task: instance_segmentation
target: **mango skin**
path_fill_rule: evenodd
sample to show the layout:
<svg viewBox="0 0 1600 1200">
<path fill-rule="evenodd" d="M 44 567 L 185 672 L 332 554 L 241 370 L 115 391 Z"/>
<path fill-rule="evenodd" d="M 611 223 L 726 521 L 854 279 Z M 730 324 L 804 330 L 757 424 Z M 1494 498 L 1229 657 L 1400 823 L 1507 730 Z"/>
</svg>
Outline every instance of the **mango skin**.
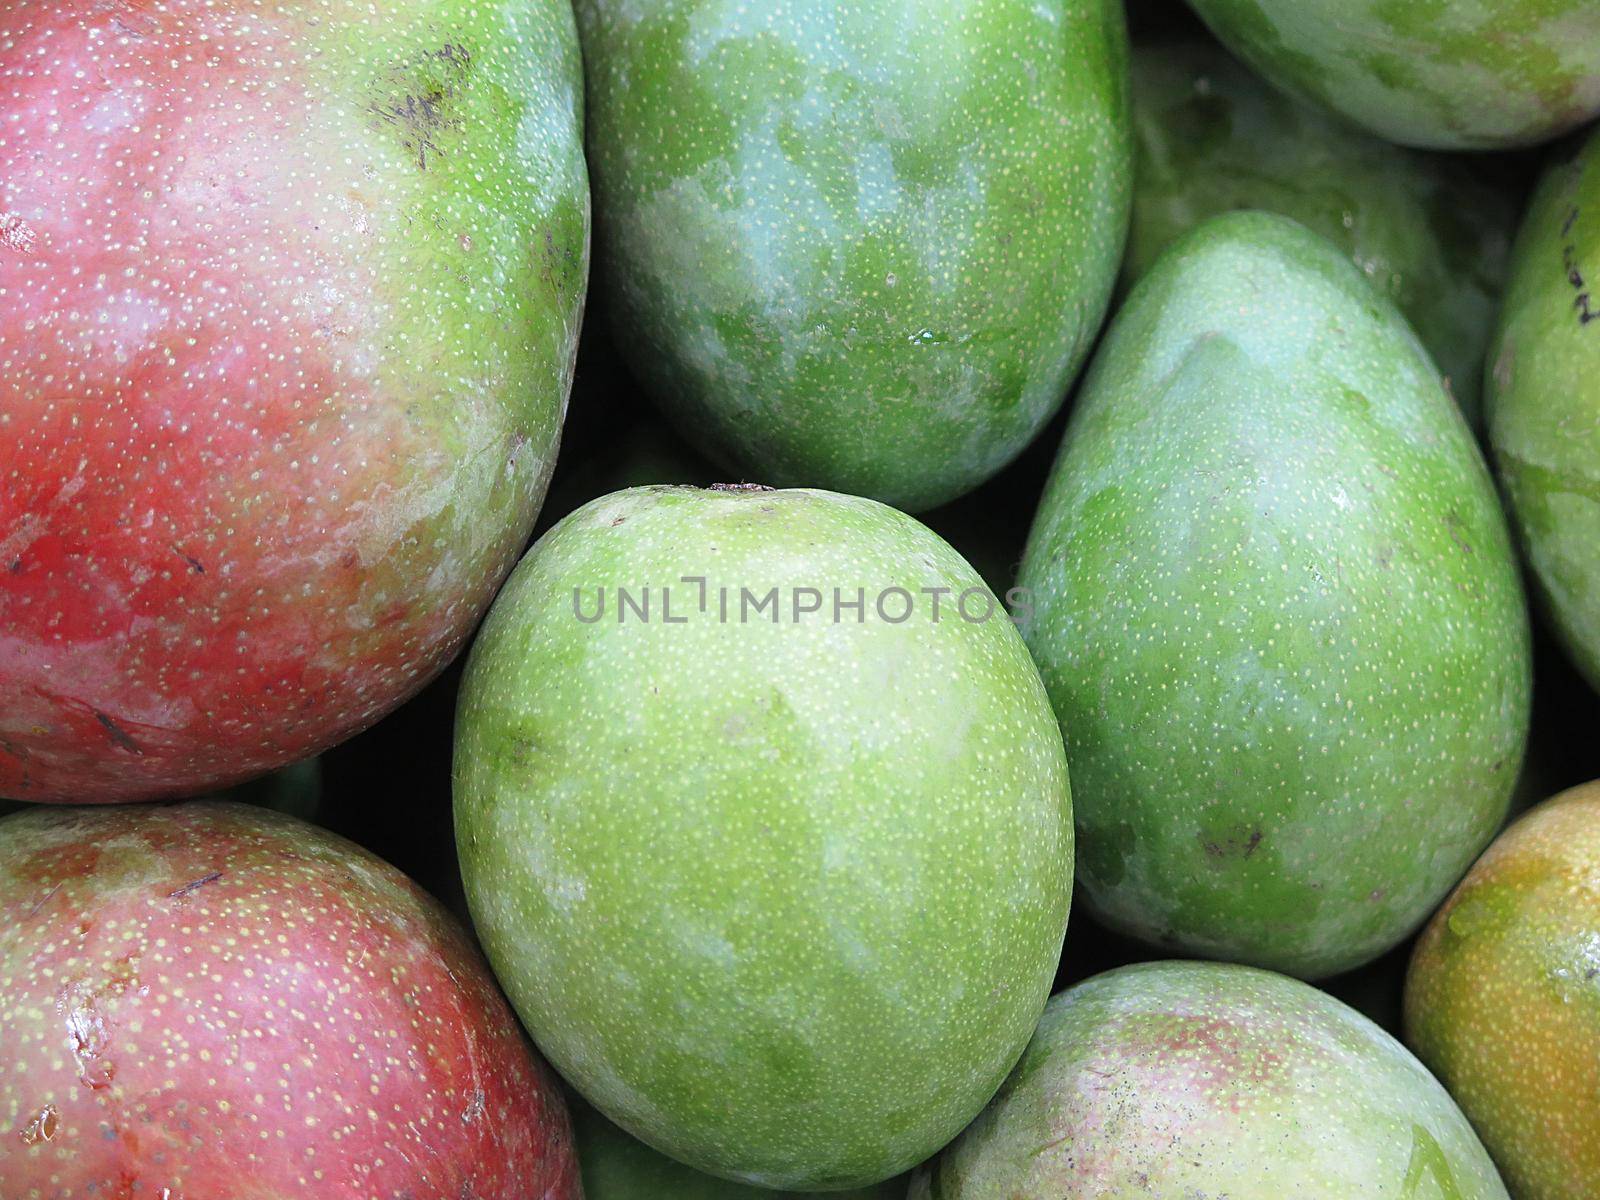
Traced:
<svg viewBox="0 0 1600 1200">
<path fill-rule="evenodd" d="M 1342 249 L 1401 310 L 1432 354 L 1470 425 L 1480 427 L 1484 361 L 1506 276 L 1516 214 L 1506 192 L 1480 182 L 1461 161 L 1394 147 L 1273 89 L 1208 38 L 1135 45 L 1132 66 L 1136 162 L 1133 213 L 1122 281 L 1131 287 L 1173 241 L 1208 217 L 1240 209 L 1258 209 L 1290 216 Z"/>
<path fill-rule="evenodd" d="M 1283 1200 L 1287 1197 L 1345 1200 L 1504 1200 L 1507 1194 L 1479 1140 L 1448 1094 L 1400 1044 L 1356 1011 L 1301 982 L 1245 966 L 1163 961 L 1127 967 L 1095 977 L 1053 998 L 1025 1055 L 994 1101 L 956 1143 L 914 1177 L 908 1200 L 1200 1200 Z"/>
<path fill-rule="evenodd" d="M 1593 290 L 1600 277 L 1600 136 L 1592 137 L 1577 156 L 1552 167 L 1539 187 L 1519 236 L 1486 386 L 1489 439 L 1522 546 L 1551 626 L 1590 685 L 1600 689 L 1600 294 Z"/>
<path fill-rule="evenodd" d="M 1444 150 L 1495 150 L 1538 144 L 1584 124 L 1600 112 L 1600 7 L 1588 0 L 1203 0 L 1190 0 L 1191 7 L 1233 51 L 1283 90 L 1315 102 L 1386 139 L 1403 145 Z"/>
<path fill-rule="evenodd" d="M 568 1081 L 626 1131 L 698 1170 L 766 1187 L 822 1191 L 869 1185 L 910 1169 L 956 1135 L 996 1090 L 1025 1045 L 1054 982 L 1073 880 L 1071 810 L 1061 733 L 1023 642 L 1007 617 L 968 623 L 951 609 L 956 594 L 984 586 L 970 565 L 911 517 L 869 500 L 822 492 L 642 487 L 599 499 L 571 514 L 536 544 L 497 601 L 467 664 L 458 719 L 454 782 L 458 849 L 475 928 L 525 1025 Z M 936 624 L 926 604 L 902 624 L 848 615 L 788 619 L 793 588 L 955 588 Z M 655 588 L 653 621 L 617 621 L 614 587 Z M 784 619 L 740 616 L 740 588 L 758 593 L 783 588 Z M 609 615 L 592 625 L 574 618 L 574 591 L 592 617 L 597 587 L 607 588 Z M 706 577 L 707 610 L 699 610 L 689 575 Z M 721 586 L 733 594 L 726 624 L 719 617 Z M 673 585 L 670 625 L 658 589 Z"/>
<path fill-rule="evenodd" d="M 736 476 L 870 496 L 914 512 L 933 507 L 977 486 L 1014 458 L 1058 408 L 1102 321 L 1124 243 L 1131 182 L 1126 33 L 1117 0 L 878 0 L 842 6 L 823 0 L 736 6 L 721 0 L 578 0 L 589 93 L 589 157 L 596 187 L 598 262 L 611 291 L 619 346 L 648 391 L 696 446 Z"/>
<path fill-rule="evenodd" d="M 1405 1015 L 1407 1040 L 1452 1092 L 1480 1133 L 1519 1200 L 1589 1200 L 1600 1177 L 1600 972 L 1600 784 L 1592 783 L 1565 792 L 1531 811 L 1494 841 L 1418 941 L 1408 980 Z"/>
<path fill-rule="evenodd" d="M 0 0 L 0 535 L 0 797 L 37 802 L 106 803 L 211 793 L 317 754 L 381 720 L 454 661 L 525 545 L 543 499 L 563 427 L 588 279 L 589 198 L 582 144 L 582 63 L 567 0 L 186 0 L 152 5 L 96 0 Z"/>
<path fill-rule="evenodd" d="M 582 1173 L 584 1200 L 807 1200 L 824 1196 L 832 1200 L 904 1200 L 907 1182 L 903 1176 L 866 1188 L 830 1193 L 774 1191 L 706 1175 L 652 1150 L 614 1125 L 577 1097 L 571 1105 L 575 1139 Z"/>
<path fill-rule="evenodd" d="M 1035 611 L 1025 633 L 1062 722 L 1073 772 L 1083 895 L 1109 926 L 1157 945 L 1315 978 L 1358 967 L 1399 943 L 1425 920 L 1503 821 L 1526 741 L 1530 698 L 1530 631 L 1509 533 L 1479 451 L 1424 351 L 1395 309 L 1336 248 L 1284 217 L 1245 212 L 1211 220 L 1177 243 L 1136 288 L 1108 334 L 1087 377 L 1032 531 L 1019 580 Z"/>
</svg>

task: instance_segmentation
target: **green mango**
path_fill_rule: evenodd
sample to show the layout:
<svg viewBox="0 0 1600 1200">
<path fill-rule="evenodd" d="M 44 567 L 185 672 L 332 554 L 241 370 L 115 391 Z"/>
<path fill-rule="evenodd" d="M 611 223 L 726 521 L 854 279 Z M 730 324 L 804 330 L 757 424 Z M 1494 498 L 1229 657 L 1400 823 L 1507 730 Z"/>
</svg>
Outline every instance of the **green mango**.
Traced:
<svg viewBox="0 0 1600 1200">
<path fill-rule="evenodd" d="M 603 497 L 570 515 L 534 545 L 495 604 L 468 661 L 458 713 L 454 785 L 457 839 L 470 911 L 490 959 L 529 1031 L 560 1072 L 608 1117 L 655 1148 L 702 1171 L 766 1187 L 821 1191 L 869 1185 L 910 1169 L 958 1133 L 996 1090 L 1026 1043 L 1052 985 L 1066 923 L 1072 878 L 1071 808 L 1062 740 L 1050 703 L 1016 628 L 970 565 L 913 518 L 873 501 L 826 492 L 646 486 Z"/>
<path fill-rule="evenodd" d="M 584 1190 L 584 1200 L 804 1200 L 826 1196 L 834 1200 L 903 1200 L 907 1184 L 903 1176 L 870 1187 L 830 1193 L 774 1191 L 707 1175 L 654 1151 L 613 1124 L 576 1095 L 569 1101 Z"/>
<path fill-rule="evenodd" d="M 1283 216 L 1242 212 L 1212 219 L 1175 244 L 1132 293 L 1093 362 L 1029 539 L 1019 580 L 1033 613 L 1024 630 L 1063 724 L 1074 778 L 1084 896 L 1112 928 L 1188 953 L 1257 964 L 1314 979 L 1356 967 L 1392 948 L 1421 923 L 1490 838 L 1505 815 L 1525 744 L 1530 708 L 1530 631 L 1508 529 L 1478 449 L 1418 340 L 1395 309 L 1336 248 Z"/>
<path fill-rule="evenodd" d="M 733 475 L 871 496 L 913 511 L 932 507 L 973 488 L 1013 459 L 1058 408 L 1104 316 L 1125 238 L 1131 182 L 1126 33 L 1118 0 L 799 0 L 779 5 L 700 0 L 577 0 L 589 94 L 589 152 L 596 191 L 597 260 L 611 291 L 618 344 L 642 382 L 695 445 Z"/>
<path fill-rule="evenodd" d="M 1583 124 L 1600 112 L 1600 6 L 1592 0 L 1190 0 L 1191 6 L 1225 43 L 1280 88 L 1318 103 L 1378 135 L 1401 145 L 1450 150 L 1503 149 L 1540 143 Z"/>
<path fill-rule="evenodd" d="M 1208 217 L 1240 209 L 1259 209 L 1289 215 L 1342 249 L 1403 312 L 1433 355 L 1470 425 L 1480 426 L 1483 363 L 1505 277 L 1516 215 L 1509 194 L 1485 184 L 1459 160 L 1393 147 L 1274 90 L 1207 38 L 1135 46 L 1132 69 L 1136 163 L 1133 215 L 1123 279 L 1128 285 L 1143 276 L 1173 241 Z"/>
<path fill-rule="evenodd" d="M 1519 236 L 1486 386 L 1489 441 L 1526 557 L 1555 632 L 1589 683 L 1600 690 L 1600 293 L 1594 289 L 1600 282 L 1600 138 L 1598 134 L 1576 155 L 1551 168 L 1540 187 Z"/>
<path fill-rule="evenodd" d="M 908 1200 L 1058 1200 L 1068 1197 L 1156 1200 L 1506 1200 L 1506 1191 L 1477 1136 L 1442 1086 L 1399 1043 L 1360 1014 L 1320 991 L 1284 976 L 1235 965 L 1163 961 L 1102 974 L 1053 998 L 1021 1062 L 986 1111 L 951 1147 L 914 1177 Z"/>
</svg>

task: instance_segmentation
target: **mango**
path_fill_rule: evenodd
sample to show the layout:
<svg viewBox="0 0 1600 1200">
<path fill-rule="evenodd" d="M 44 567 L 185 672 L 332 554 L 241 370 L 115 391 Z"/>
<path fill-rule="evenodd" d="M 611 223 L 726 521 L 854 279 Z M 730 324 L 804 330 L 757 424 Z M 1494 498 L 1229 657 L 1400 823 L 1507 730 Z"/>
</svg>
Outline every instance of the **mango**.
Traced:
<svg viewBox="0 0 1600 1200">
<path fill-rule="evenodd" d="M 1317 103 L 1383 138 L 1403 145 L 1447 150 L 1497 150 L 1540 143 L 1579 126 L 1600 113 L 1600 6 L 1587 0 L 1189 0 L 1192 7 L 1229 47 L 1282 89 Z"/>
<path fill-rule="evenodd" d="M 1206 218 L 1239 209 L 1261 209 L 1292 217 L 1342 249 L 1403 312 L 1432 354 L 1470 425 L 1480 426 L 1483 365 L 1505 279 L 1516 216 L 1507 192 L 1484 182 L 1460 160 L 1398 148 L 1274 90 L 1208 38 L 1196 37 L 1135 46 L 1132 68 L 1136 165 L 1132 224 L 1122 277 L 1129 285 L 1143 275 L 1172 242 Z"/>
<path fill-rule="evenodd" d="M 1023 1058 L 993 1102 L 955 1144 L 914 1177 L 908 1200 L 1046 1200 L 1137 1197 L 1141 1200 L 1285 1200 L 1290 1197 L 1320 1200 L 1506 1200 L 1506 1190 L 1472 1128 L 1441 1085 L 1398 1042 L 1358 1013 L 1305 983 L 1239 965 L 1162 961 L 1128 967 L 1095 977 L 1053 998 Z"/>
<path fill-rule="evenodd" d="M 1516 242 L 1511 278 L 1491 356 L 1486 391 L 1489 438 L 1495 462 L 1532 575 L 1551 626 L 1589 683 L 1600 690 L 1600 294 L 1593 289 L 1600 280 L 1600 135 L 1553 167 L 1542 181 Z"/>
<path fill-rule="evenodd" d="M 1480 1133 L 1519 1200 L 1590 1200 L 1600 1179 L 1600 976 L 1600 782 L 1569 790 L 1529 812 L 1494 842 L 1432 921 L 1418 943 L 1408 978 L 1405 1006 L 1406 1039 L 1452 1092 Z"/>
<path fill-rule="evenodd" d="M 647 389 L 698 448 L 735 476 L 863 494 L 915 511 L 933 507 L 977 486 L 1017 455 L 1058 408 L 1102 321 L 1126 235 L 1131 175 L 1126 35 L 1117 0 L 798 0 L 780 5 L 711 0 L 578 0 L 589 95 L 588 147 L 596 191 L 597 265 L 609 286 L 619 346 Z"/>
<path fill-rule="evenodd" d="M 867 1186 L 908 1170 L 955 1136 L 997 1089 L 1024 1047 L 1052 986 L 1070 905 L 1073 837 L 1064 747 L 1050 703 L 1016 628 L 970 565 L 913 518 L 871 500 L 818 491 L 654 486 L 604 496 L 572 513 L 534 545 L 495 604 L 468 661 L 460 702 L 454 770 L 456 830 L 468 903 L 491 962 L 532 1036 L 569 1082 L 625 1131 L 698 1170 L 771 1189 L 822 1191 Z"/>
<path fill-rule="evenodd" d="M 456 659 L 532 533 L 561 438 L 588 281 L 590 212 L 582 139 L 582 63 L 567 0 L 182 0 L 176 3 L 0 0 L 0 566 L 0 797 L 37 802 L 104 803 L 210 794 L 321 753 L 385 718 Z"/>
<path fill-rule="evenodd" d="M 558 1084 L 529 1048 L 469 934 L 429 895 L 389 864 L 340 837 L 264 806 L 198 801 L 166 806 L 35 806 L 0 820 L 0 1190 L 6 1200 L 346 1200 L 374 1196 L 392 1200 L 584 1200 L 566 1110 Z"/>
<path fill-rule="evenodd" d="M 1420 925 L 1487 843 L 1505 816 L 1530 721 L 1530 629 L 1506 523 L 1476 444 L 1414 333 L 1341 251 L 1283 216 L 1242 212 L 1210 220 L 1177 242 L 1135 288 L 1092 364 L 1030 535 L 1019 580 L 1034 613 L 1024 631 L 1063 725 L 1074 779 L 1084 897 L 1111 927 L 1158 945 L 1317 978 L 1357 967 L 1396 945 Z"/>
</svg>

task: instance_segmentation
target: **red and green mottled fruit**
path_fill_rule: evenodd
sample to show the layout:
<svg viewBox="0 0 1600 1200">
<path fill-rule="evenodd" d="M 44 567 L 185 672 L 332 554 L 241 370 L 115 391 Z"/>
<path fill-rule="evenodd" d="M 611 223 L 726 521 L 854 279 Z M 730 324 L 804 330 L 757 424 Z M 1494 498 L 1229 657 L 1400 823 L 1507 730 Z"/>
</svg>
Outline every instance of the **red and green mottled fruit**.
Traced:
<svg viewBox="0 0 1600 1200">
<path fill-rule="evenodd" d="M 989 1107 L 953 1145 L 914 1176 L 909 1200 L 1202 1200 L 1506 1200 L 1506 1191 L 1476 1134 L 1444 1089 L 1405 1048 L 1362 1015 L 1305 983 L 1238 965 L 1166 962 L 1127 967 L 1096 977 L 1053 998 L 1024 1057 Z"/>
<path fill-rule="evenodd" d="M 393 868 L 342 839 L 280 814 L 250 806 L 197 802 L 179 807 L 39 808 L 0 820 L 0 1176 L 7 1200 L 103 1197 L 132 1200 L 348 1200 L 410 1196 L 416 1200 L 577 1200 L 581 1193 L 565 1108 L 557 1085 L 532 1054 L 480 956 L 444 909 Z"/>
<path fill-rule="evenodd" d="M 587 277 L 588 196 L 581 146 L 581 68 L 571 12 L 562 0 L 453 0 L 121 3 L 0 1 L 0 574 L 0 796 L 94 803 L 206 791 L 308 756 L 380 718 L 452 658 L 524 544 L 543 494 L 559 436 Z"/>
<path fill-rule="evenodd" d="M 1588 682 L 1600 690 L 1600 135 L 1576 155 L 1552 167 L 1540 186 L 1517 242 L 1486 386 L 1489 433 L 1495 461 L 1533 577 L 1555 632 Z"/>
<path fill-rule="evenodd" d="M 901 1176 L 870 1187 L 825 1193 L 776 1191 L 706 1175 L 654 1151 L 617 1127 L 580 1099 L 571 1100 L 571 1110 L 586 1200 L 824 1200 L 904 1200 L 907 1180 Z"/>
<path fill-rule="evenodd" d="M 766 1187 L 816 1192 L 871 1185 L 907 1170 L 954 1137 L 992 1095 L 1020 1054 L 1048 995 L 1060 954 L 1073 880 L 1071 810 L 1061 733 L 1021 637 L 972 568 L 915 519 L 874 501 L 825 492 L 642 487 L 600 498 L 570 515 L 536 543 L 496 602 L 470 657 L 460 701 L 454 770 L 456 829 L 468 902 L 491 962 L 534 1038 L 563 1075 L 608 1117 L 655 1148 L 705 1172 Z"/>
<path fill-rule="evenodd" d="M 1190 4 L 1224 41 L 1276 85 L 1314 101 L 1389 140 L 1406 145 L 1439 149 L 1501 149 L 1538 143 L 1579 126 L 1600 113 L 1600 5 L 1587 0 L 1192 0 Z"/>
<path fill-rule="evenodd" d="M 1104 316 L 1126 233 L 1131 170 L 1126 39 L 1120 0 L 800 0 L 738 5 L 721 0 L 578 0 L 590 102 L 589 146 L 595 181 L 599 260 L 615 304 L 619 350 L 686 436 L 731 474 L 871 496 L 909 510 L 929 509 L 975 487 L 1016 457 L 1060 405 Z"/>
<path fill-rule="evenodd" d="M 1133 218 L 1123 275 L 1130 284 L 1143 275 L 1173 241 L 1208 217 L 1239 209 L 1258 209 L 1290 216 L 1343 249 L 1377 288 L 1395 301 L 1430 350 L 1470 425 L 1480 425 L 1483 363 L 1506 273 L 1516 216 L 1507 194 L 1478 180 L 1469 166 L 1452 158 L 1409 151 L 1387 143 L 1273 89 L 1204 36 L 1136 47 L 1133 62 L 1134 124 L 1137 150 Z"/>
<path fill-rule="evenodd" d="M 1518 771 L 1529 725 L 1531 636 L 1508 526 L 1476 443 L 1423 348 L 1395 308 L 1336 247 L 1282 216 L 1242 212 L 1212 219 L 1175 243 L 1135 289 L 1104 340 L 1081 393 L 1032 531 L 1020 578 L 1035 612 L 1025 632 L 1062 722 L 1073 772 L 1084 897 L 1112 927 L 1167 948 L 1317 978 L 1354 968 L 1391 949 L 1421 925 L 1501 825 Z"/>
<path fill-rule="evenodd" d="M 1588 784 L 1562 794 L 1529 812 L 1495 841 L 1442 908 L 1417 944 L 1406 993 L 1406 1037 L 1421 1058 L 1435 1070 L 1473 1122 L 1519 1200 L 1590 1200 L 1600 1186 L 1600 784 Z"/>
</svg>

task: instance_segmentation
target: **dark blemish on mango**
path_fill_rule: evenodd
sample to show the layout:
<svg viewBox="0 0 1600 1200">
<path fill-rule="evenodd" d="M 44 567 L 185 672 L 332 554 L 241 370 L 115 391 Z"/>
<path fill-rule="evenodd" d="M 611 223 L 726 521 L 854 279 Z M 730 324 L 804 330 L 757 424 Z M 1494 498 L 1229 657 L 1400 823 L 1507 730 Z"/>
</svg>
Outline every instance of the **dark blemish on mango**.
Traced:
<svg viewBox="0 0 1600 1200">
<path fill-rule="evenodd" d="M 1234 857 L 1248 859 L 1255 853 L 1265 836 L 1259 828 L 1242 828 L 1234 832 L 1220 837 L 1203 831 L 1197 835 L 1206 854 L 1215 859 Z"/>
<path fill-rule="evenodd" d="M 222 871 L 217 871 L 192 881 L 173 891 L 168 894 L 170 899 L 182 899 L 192 894 L 201 888 L 217 881 L 222 877 Z"/>
<path fill-rule="evenodd" d="M 419 170 L 427 171 L 431 158 L 440 157 L 443 153 L 438 139 L 440 134 L 459 125 L 452 103 L 462 92 L 473 65 L 472 54 L 463 44 L 447 43 L 437 50 L 425 51 L 393 71 L 390 96 L 369 106 L 369 111 L 382 125 L 399 130 L 402 146 L 414 156 Z"/>
<path fill-rule="evenodd" d="M 1577 311 L 1580 326 L 1586 326 L 1594 320 L 1600 319 L 1600 312 L 1594 311 L 1591 291 L 1587 290 L 1587 285 L 1578 260 L 1578 248 L 1575 240 L 1569 240 L 1580 213 L 1578 206 L 1573 206 L 1562 228 L 1561 236 L 1564 240 L 1562 261 L 1568 283 L 1578 294 L 1574 297 L 1573 308 Z"/>
<path fill-rule="evenodd" d="M 106 731 L 112 742 L 122 749 L 142 757 L 146 751 L 110 715 L 98 709 L 93 710 L 95 718 Z"/>
</svg>

